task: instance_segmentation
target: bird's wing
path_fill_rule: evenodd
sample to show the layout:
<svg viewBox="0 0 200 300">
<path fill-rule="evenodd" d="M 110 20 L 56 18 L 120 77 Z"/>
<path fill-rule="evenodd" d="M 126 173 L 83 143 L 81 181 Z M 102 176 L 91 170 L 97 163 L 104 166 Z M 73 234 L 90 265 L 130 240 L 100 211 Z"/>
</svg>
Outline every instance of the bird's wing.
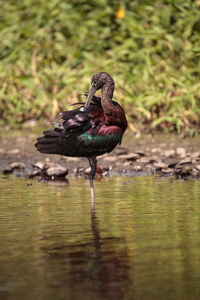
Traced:
<svg viewBox="0 0 200 300">
<path fill-rule="evenodd" d="M 100 121 L 104 117 L 102 108 L 100 106 L 93 103 L 89 107 L 85 108 L 84 106 L 68 111 L 63 112 L 60 114 L 63 120 L 64 120 L 63 125 L 63 126 L 67 133 L 71 134 L 75 132 L 80 132 L 82 133 L 87 131 L 91 129 L 94 130 L 97 128 L 97 124 L 99 126 Z"/>
</svg>

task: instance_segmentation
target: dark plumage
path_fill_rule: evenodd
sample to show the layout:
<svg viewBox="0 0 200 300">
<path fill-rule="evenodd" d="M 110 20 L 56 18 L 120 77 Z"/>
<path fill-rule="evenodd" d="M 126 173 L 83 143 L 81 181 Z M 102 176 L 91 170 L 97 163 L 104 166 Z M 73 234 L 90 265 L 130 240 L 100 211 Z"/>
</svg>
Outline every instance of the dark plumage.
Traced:
<svg viewBox="0 0 200 300">
<path fill-rule="evenodd" d="M 111 152 L 117 145 L 121 143 L 122 136 L 127 127 L 127 122 L 123 108 L 116 102 L 112 100 L 114 88 L 114 81 L 108 73 L 104 72 L 99 72 L 92 77 L 91 86 L 86 103 L 70 111 L 65 111 L 60 114 L 63 120 L 64 121 L 56 124 L 54 129 L 48 130 L 44 132 L 44 136 L 37 139 L 37 143 L 35 145 L 38 151 L 49 154 L 57 154 L 74 157 L 87 157 L 91 167 L 90 179 L 91 193 L 91 198 L 94 199 L 93 186 L 93 181 L 96 171 L 96 157 L 107 152 Z M 94 96 L 97 89 L 102 89 L 101 98 Z"/>
</svg>

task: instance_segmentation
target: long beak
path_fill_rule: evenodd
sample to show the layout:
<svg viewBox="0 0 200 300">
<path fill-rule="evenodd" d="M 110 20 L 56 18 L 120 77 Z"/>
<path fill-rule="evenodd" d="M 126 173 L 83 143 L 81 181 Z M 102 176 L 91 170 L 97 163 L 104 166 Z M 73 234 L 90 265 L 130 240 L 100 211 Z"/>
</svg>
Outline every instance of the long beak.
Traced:
<svg viewBox="0 0 200 300">
<path fill-rule="evenodd" d="M 97 88 L 92 85 L 92 86 L 89 92 L 86 102 L 84 107 L 87 108 L 90 104 L 91 101 L 97 90 Z"/>
</svg>

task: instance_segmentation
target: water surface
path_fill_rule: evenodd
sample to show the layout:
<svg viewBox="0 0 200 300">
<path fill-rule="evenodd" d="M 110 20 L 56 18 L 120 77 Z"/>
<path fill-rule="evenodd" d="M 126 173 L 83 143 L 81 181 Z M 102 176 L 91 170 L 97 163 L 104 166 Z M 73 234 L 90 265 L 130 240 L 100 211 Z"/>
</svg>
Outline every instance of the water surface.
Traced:
<svg viewBox="0 0 200 300">
<path fill-rule="evenodd" d="M 135 300 L 174 299 L 200 299 L 200 181 L 178 181 L 165 178 L 158 178 L 150 176 L 133 178 L 115 176 L 95 183 L 96 198 L 95 203 L 95 211 L 90 210 L 89 187 L 88 182 L 82 179 L 76 179 L 70 178 L 68 184 L 44 183 L 11 176 L 7 178 L 1 175 L 0 180 L 0 299 L 107 299 L 131 299 Z"/>
</svg>

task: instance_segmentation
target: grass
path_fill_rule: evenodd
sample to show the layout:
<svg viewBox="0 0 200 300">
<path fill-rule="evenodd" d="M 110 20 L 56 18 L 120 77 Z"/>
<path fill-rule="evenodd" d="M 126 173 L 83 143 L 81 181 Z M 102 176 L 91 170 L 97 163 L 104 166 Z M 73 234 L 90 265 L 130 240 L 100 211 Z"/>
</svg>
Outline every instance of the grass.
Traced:
<svg viewBox="0 0 200 300">
<path fill-rule="evenodd" d="M 200 1 L 180 0 L 131 1 L 83 0 L 70 1 L 52 0 L 48 2 L 44 0 L 0 1 L 0 125 L 19 126 L 24 122 L 31 119 L 41 120 L 45 119 L 52 120 L 56 118 L 60 110 L 67 109 L 71 103 L 76 101 L 78 94 L 88 90 L 91 77 L 96 71 L 106 71 L 112 74 L 116 82 L 115 99 L 124 105 L 128 116 L 130 126 L 132 130 L 144 129 L 151 130 L 157 129 L 167 131 L 187 132 L 192 135 L 199 132 L 200 118 L 200 37 L 199 33 L 200 23 Z"/>
</svg>

